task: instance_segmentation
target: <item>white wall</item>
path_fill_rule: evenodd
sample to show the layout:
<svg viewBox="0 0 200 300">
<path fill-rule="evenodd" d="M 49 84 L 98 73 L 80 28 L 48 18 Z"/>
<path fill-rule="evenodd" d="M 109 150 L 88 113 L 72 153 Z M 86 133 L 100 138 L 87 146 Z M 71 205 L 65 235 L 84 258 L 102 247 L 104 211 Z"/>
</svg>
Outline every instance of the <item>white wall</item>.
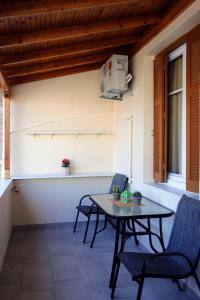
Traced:
<svg viewBox="0 0 200 300">
<path fill-rule="evenodd" d="M 115 132 L 116 138 L 115 142 L 114 167 L 119 172 L 127 169 L 129 162 L 128 144 L 129 136 L 129 124 L 127 120 L 132 114 L 133 118 L 133 127 L 132 138 L 133 142 L 132 157 L 132 171 L 133 183 L 130 189 L 142 189 L 145 194 L 149 195 L 157 201 L 165 205 L 174 210 L 176 210 L 177 205 L 180 198 L 181 192 L 171 193 L 162 189 L 157 189 L 155 185 L 145 183 L 153 183 L 153 109 L 153 74 L 154 56 L 176 40 L 185 33 L 190 30 L 199 23 L 200 17 L 200 1 L 198 0 L 172 23 L 138 53 L 133 58 L 133 70 L 135 78 L 132 95 L 128 94 L 124 96 L 123 102 L 115 102 Z"/>
<path fill-rule="evenodd" d="M 7 247 L 11 232 L 12 224 L 12 208 L 11 197 L 11 193 L 10 188 L 11 190 L 11 184 L 10 184 L 7 189 L 0 198 L 0 269 L 1 269 L 3 262 L 4 257 L 6 252 Z M 1 184 L 0 186 L 1 188 Z"/>
<path fill-rule="evenodd" d="M 14 184 L 17 188 L 19 192 L 17 193 L 13 193 L 13 225 L 38 224 L 68 222 L 74 222 L 76 214 L 76 207 L 78 204 L 81 197 L 86 194 L 99 193 L 108 192 L 111 183 L 112 177 L 102 177 L 98 177 L 72 178 L 68 177 L 61 179 L 34 179 L 14 180 Z M 81 214 L 80 216 L 80 220 L 86 220 Z"/>
<path fill-rule="evenodd" d="M 38 136 L 34 137 L 26 134 L 31 131 L 64 131 L 69 130 L 78 131 L 113 130 L 113 105 L 112 101 L 100 99 L 100 84 L 99 71 L 92 71 L 79 74 L 46 80 L 15 86 L 12 89 L 11 114 L 11 164 L 12 168 L 11 173 L 13 175 L 37 173 L 57 173 L 61 172 L 60 163 L 61 159 L 67 156 L 72 160 L 72 172 L 108 172 L 113 170 L 113 135 L 92 136 L 84 135 L 77 138 L 71 135 L 47 136 Z M 39 126 L 36 125 L 43 124 Z"/>
<path fill-rule="evenodd" d="M 147 197 L 175 211 L 183 191 L 161 187 L 153 183 L 153 139 L 152 135 L 153 131 L 153 64 L 154 56 L 185 33 L 190 30 L 198 24 L 200 19 L 200 1 L 198 0 L 169 26 L 164 30 L 138 53 L 133 59 L 133 67 L 135 78 L 132 95 L 128 94 L 125 96 L 123 101 L 115 104 L 115 128 L 116 134 L 114 162 L 115 169 L 120 172 L 125 170 L 129 163 L 128 141 L 129 137 L 128 123 L 127 119 L 133 114 L 133 127 L 132 138 L 133 142 L 132 157 L 132 174 L 133 182 L 130 186 L 131 191 L 139 190 Z M 173 219 L 164 221 L 164 228 L 165 238 L 167 242 L 171 229 Z M 149 247 L 148 242 L 146 238 L 140 238 L 145 247 Z M 199 294 L 196 286 L 193 282 L 189 285 Z M 154 224 L 157 231 L 157 223 Z M 196 195 L 197 199 L 200 196 Z"/>
</svg>

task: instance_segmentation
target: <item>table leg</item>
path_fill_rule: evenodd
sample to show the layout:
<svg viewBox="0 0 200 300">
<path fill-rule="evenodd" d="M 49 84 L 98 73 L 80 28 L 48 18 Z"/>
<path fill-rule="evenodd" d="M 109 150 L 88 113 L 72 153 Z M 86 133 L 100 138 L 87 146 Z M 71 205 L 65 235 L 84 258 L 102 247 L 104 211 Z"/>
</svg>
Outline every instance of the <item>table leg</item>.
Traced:
<svg viewBox="0 0 200 300">
<path fill-rule="evenodd" d="M 128 228 L 133 232 L 133 234 L 135 241 L 135 243 L 138 247 L 139 243 L 136 233 L 135 223 L 134 219 L 128 219 L 127 224 Z M 131 228 L 130 222 L 131 222 L 132 226 Z"/>
<path fill-rule="evenodd" d="M 115 271 L 117 260 L 117 256 L 119 247 L 119 243 L 120 227 L 120 222 L 117 218 L 116 225 L 115 242 L 114 252 L 113 259 L 112 267 L 111 271 L 109 287 L 112 288 L 113 282 Z"/>
<path fill-rule="evenodd" d="M 158 252 L 153 245 L 152 236 L 153 235 L 157 237 L 161 245 L 163 251 L 165 250 L 164 241 L 163 235 L 162 224 L 162 218 L 159 218 L 159 235 L 155 233 L 154 234 L 151 230 L 151 225 L 150 218 L 147 219 L 148 225 L 148 233 L 150 246 L 152 250 L 156 253 Z"/>
<path fill-rule="evenodd" d="M 119 253 L 123 252 L 125 246 L 126 238 L 126 234 L 125 236 L 126 230 L 126 221 L 122 220 L 121 223 L 121 244 L 120 248 Z"/>
<path fill-rule="evenodd" d="M 103 228 L 96 232 L 98 233 L 95 234 L 98 234 L 105 230 L 107 226 L 107 217 L 108 216 L 104 215 L 105 219 L 104 220 L 104 224 Z"/>
<path fill-rule="evenodd" d="M 162 222 L 162 218 L 159 218 L 159 225 L 160 237 L 160 241 L 163 251 L 165 251 L 165 248 L 163 235 Z"/>
<path fill-rule="evenodd" d="M 158 252 L 153 245 L 152 238 L 151 225 L 150 218 L 147 219 L 148 229 L 148 233 L 150 246 L 152 250 L 156 253 L 158 253 Z"/>
<path fill-rule="evenodd" d="M 117 281 L 119 271 L 120 267 L 120 261 L 116 254 L 116 260 L 114 268 L 113 266 L 114 271 L 113 272 L 113 276 L 111 284 L 110 283 L 112 289 L 111 294 L 111 298 L 113 299 L 114 297 L 115 289 Z M 119 253 L 123 252 L 125 246 L 126 240 L 126 220 L 122 220 L 121 225 L 121 242 L 120 249 Z"/>
</svg>

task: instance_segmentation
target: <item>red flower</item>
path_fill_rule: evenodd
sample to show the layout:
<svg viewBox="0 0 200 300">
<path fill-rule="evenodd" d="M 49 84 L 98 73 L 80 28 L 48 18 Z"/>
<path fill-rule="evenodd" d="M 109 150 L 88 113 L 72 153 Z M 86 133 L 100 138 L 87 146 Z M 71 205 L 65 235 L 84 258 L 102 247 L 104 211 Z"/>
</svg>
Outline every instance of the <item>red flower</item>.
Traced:
<svg viewBox="0 0 200 300">
<path fill-rule="evenodd" d="M 64 158 L 63 160 L 62 158 L 61 164 L 62 162 L 62 167 L 69 167 L 70 165 L 70 160 L 66 158 Z"/>
</svg>

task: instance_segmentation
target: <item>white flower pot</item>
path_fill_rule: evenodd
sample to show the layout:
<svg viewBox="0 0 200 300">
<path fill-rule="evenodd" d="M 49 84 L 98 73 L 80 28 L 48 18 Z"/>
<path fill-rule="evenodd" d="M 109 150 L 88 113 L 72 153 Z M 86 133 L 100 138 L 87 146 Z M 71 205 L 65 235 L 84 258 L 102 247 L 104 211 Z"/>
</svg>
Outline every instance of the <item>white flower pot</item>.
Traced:
<svg viewBox="0 0 200 300">
<path fill-rule="evenodd" d="M 70 175 L 70 167 L 62 167 L 63 171 L 63 175 L 66 176 Z"/>
</svg>

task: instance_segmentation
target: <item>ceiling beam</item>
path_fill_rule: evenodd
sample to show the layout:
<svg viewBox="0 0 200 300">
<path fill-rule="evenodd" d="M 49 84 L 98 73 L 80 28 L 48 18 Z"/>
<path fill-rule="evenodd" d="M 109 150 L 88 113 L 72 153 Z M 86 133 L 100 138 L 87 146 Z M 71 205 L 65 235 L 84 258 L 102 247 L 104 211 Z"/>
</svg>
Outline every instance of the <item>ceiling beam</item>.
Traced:
<svg viewBox="0 0 200 300">
<path fill-rule="evenodd" d="M 8 94 L 4 94 L 4 100 L 5 98 L 4 105 L 5 109 L 4 116 L 4 150 L 5 156 L 4 160 L 5 164 L 4 165 L 4 172 L 5 178 L 10 178 L 10 95 Z"/>
<path fill-rule="evenodd" d="M 166 8 L 164 12 L 163 16 L 160 21 L 151 28 L 150 29 L 146 29 L 143 35 L 143 37 L 137 44 L 137 48 L 133 46 L 132 50 L 129 53 L 129 55 L 134 55 L 158 34 L 180 15 L 185 10 L 196 1 L 194 0 L 183 0 L 179 1 L 172 1 Z"/>
<path fill-rule="evenodd" d="M 132 29 L 138 27 L 157 23 L 160 19 L 159 14 L 152 14 L 148 15 L 140 15 L 133 17 L 123 18 L 119 20 L 113 20 L 101 22 L 90 23 L 82 25 L 78 25 L 70 26 L 48 30 L 43 30 L 27 33 L 18 34 L 10 35 L 1 35 L 0 40 L 0 48 L 4 48 L 6 47 L 27 44 L 43 42 L 64 39 L 68 39 L 87 36 L 103 33 L 117 31 L 125 29 Z"/>
<path fill-rule="evenodd" d="M 3 70 L 2 71 L 2 66 L 0 66 L 0 90 L 1 88 L 4 94 L 5 95 L 11 96 L 10 95 L 10 87 L 6 76 Z"/>
<path fill-rule="evenodd" d="M 55 58 L 59 58 L 63 56 L 66 56 L 80 54 L 85 54 L 103 49 L 107 49 L 119 46 L 126 45 L 130 45 L 136 42 L 140 39 L 140 35 L 134 34 L 135 35 L 119 36 L 121 37 L 112 38 L 108 40 L 102 39 L 104 40 L 97 40 L 94 42 L 86 42 L 79 44 L 67 46 L 58 47 L 54 48 L 35 51 L 28 53 L 22 53 L 0 56 L 0 61 L 4 67 L 13 66 L 17 63 L 32 62 L 40 60 Z"/>
<path fill-rule="evenodd" d="M 75 74 L 78 73 L 89 71 L 98 69 L 101 67 L 102 63 L 100 62 L 98 63 L 85 65 L 73 67 L 74 68 L 68 68 L 54 71 L 50 71 L 45 73 L 38 74 L 34 74 L 18 77 L 20 78 L 10 79 L 9 82 L 11 86 L 30 82 L 43 80 L 57 77 Z"/>
<path fill-rule="evenodd" d="M 0 11 L 0 20 L 4 18 L 10 18 L 28 16 L 42 14 L 51 13 L 55 12 L 70 11 L 93 8 L 104 7 L 114 5 L 133 4 L 138 2 L 138 0 L 81 0 L 77 1 L 71 0 L 68 1 L 64 0 L 44 0 L 42 1 L 36 0 L 32 1 L 28 1 L 24 2 L 20 1 L 19 2 L 5 3 L 1 4 Z"/>
<path fill-rule="evenodd" d="M 85 56 L 83 56 L 76 58 L 71 57 L 66 59 L 53 61 L 52 62 L 42 63 L 38 63 L 33 65 L 29 65 L 22 67 L 13 68 L 8 70 L 4 69 L 4 71 L 8 79 L 16 78 L 22 76 L 30 74 L 40 73 L 54 70 L 61 69 L 78 66 L 85 65 L 93 63 L 101 62 L 105 62 L 113 53 L 113 51 L 111 51 L 104 53 L 100 54 L 96 54 Z M 118 53 L 122 52 L 123 51 L 118 51 Z"/>
</svg>

